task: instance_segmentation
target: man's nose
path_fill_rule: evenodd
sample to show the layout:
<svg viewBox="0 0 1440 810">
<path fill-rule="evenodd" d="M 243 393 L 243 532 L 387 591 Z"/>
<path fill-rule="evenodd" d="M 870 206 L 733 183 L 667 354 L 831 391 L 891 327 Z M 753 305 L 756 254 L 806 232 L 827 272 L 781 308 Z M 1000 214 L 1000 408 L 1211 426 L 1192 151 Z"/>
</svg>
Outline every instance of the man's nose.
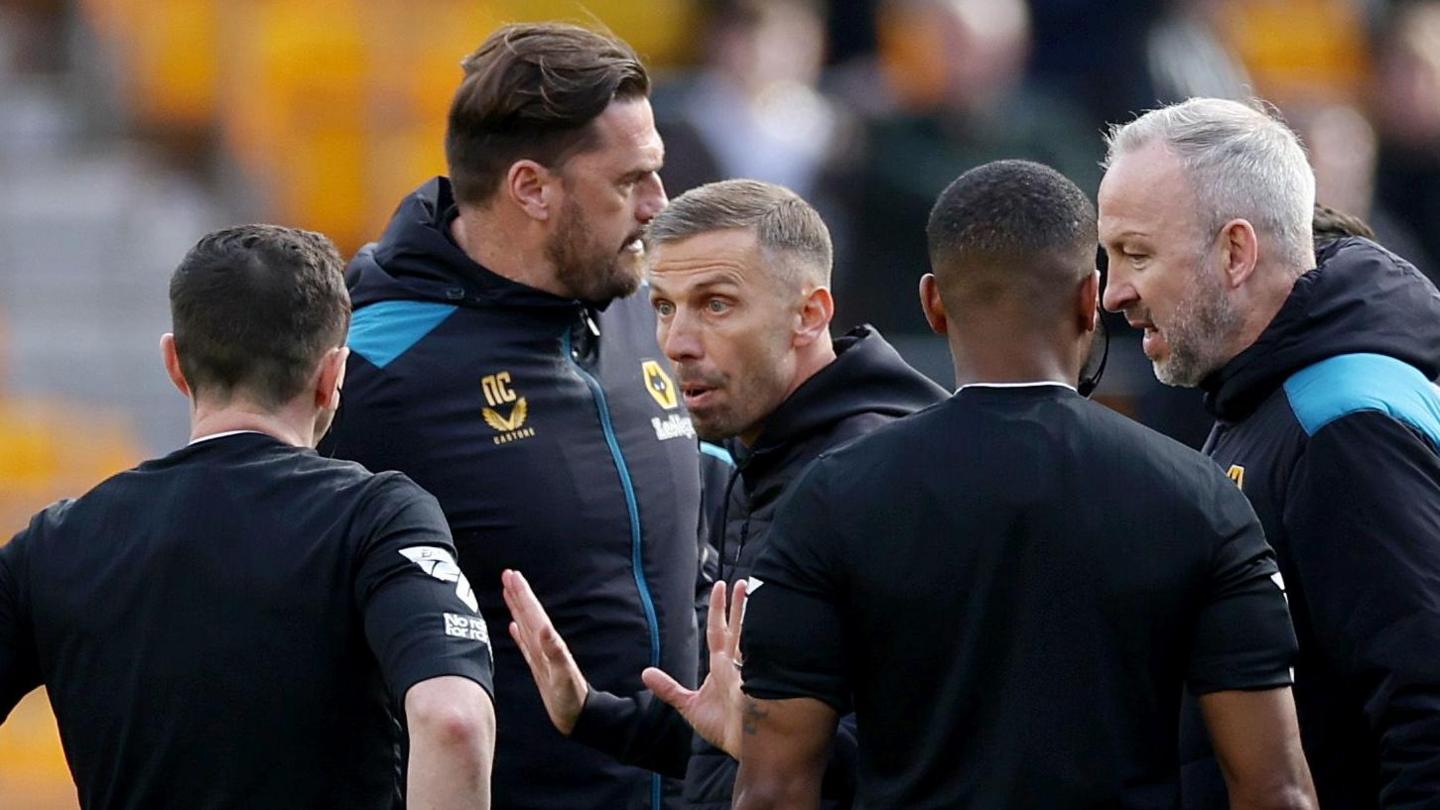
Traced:
<svg viewBox="0 0 1440 810">
<path fill-rule="evenodd" d="M 661 180 L 657 174 L 647 183 L 647 187 L 636 211 L 637 219 L 643 224 L 647 224 L 661 211 L 668 205 L 668 199 Z"/>
<path fill-rule="evenodd" d="M 676 313 L 661 328 L 660 342 L 663 353 L 675 364 L 683 360 L 692 360 L 702 357 L 704 353 L 702 341 L 694 320 L 682 310 L 677 309 Z"/>
<path fill-rule="evenodd" d="M 1131 283 L 1126 272 L 1118 268 L 1119 262 L 1110 262 L 1102 296 L 1102 305 L 1108 312 L 1120 312 L 1140 299 Z"/>
</svg>

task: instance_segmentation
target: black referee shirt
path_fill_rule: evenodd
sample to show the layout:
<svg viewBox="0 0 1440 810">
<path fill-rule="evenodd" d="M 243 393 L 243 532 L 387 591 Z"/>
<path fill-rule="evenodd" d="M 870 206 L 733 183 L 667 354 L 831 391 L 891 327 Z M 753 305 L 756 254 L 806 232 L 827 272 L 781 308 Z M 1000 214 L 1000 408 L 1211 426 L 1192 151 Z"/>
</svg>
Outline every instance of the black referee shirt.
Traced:
<svg viewBox="0 0 1440 810">
<path fill-rule="evenodd" d="M 491 666 L 486 629 L 458 567 L 444 517 L 434 499 L 399 473 L 372 475 L 354 463 L 330 460 L 255 432 L 206 439 L 110 479 L 78 500 L 62 502 L 42 512 L 0 552 L 0 719 L 35 686 L 46 685 L 82 805 L 87 808 L 374 808 L 394 805 L 400 784 L 398 711 L 408 687 L 441 674 L 468 677 L 490 690 Z"/>
<path fill-rule="evenodd" d="M 1167 808 L 1177 806 L 1177 722 L 1183 683 L 1194 693 L 1287 686 L 1295 645 L 1271 550 L 1244 496 L 1208 459 L 1058 385 L 965 388 L 948 401 L 819 458 L 794 486 L 772 528 L 770 546 L 757 565 L 744 631 L 746 692 L 761 699 L 809 697 L 857 714 L 860 744 L 859 791 L 863 808 Z"/>
</svg>

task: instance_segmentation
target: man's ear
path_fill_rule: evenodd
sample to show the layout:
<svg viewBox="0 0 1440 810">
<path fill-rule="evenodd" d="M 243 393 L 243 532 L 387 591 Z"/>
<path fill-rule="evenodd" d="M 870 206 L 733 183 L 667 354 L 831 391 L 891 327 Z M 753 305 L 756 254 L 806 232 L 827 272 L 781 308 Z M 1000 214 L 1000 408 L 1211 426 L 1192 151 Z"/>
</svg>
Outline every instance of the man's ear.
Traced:
<svg viewBox="0 0 1440 810">
<path fill-rule="evenodd" d="M 826 287 L 817 287 L 804 297 L 799 313 L 799 321 L 793 340 L 795 346 L 807 346 L 823 339 L 827 339 L 829 326 L 834 314 L 834 306 L 833 297 Z"/>
<path fill-rule="evenodd" d="M 1088 334 L 1096 329 L 1100 315 L 1099 301 L 1100 291 L 1100 275 L 1097 269 L 1082 279 L 1077 288 L 1076 305 L 1077 326 L 1081 334 Z"/>
<path fill-rule="evenodd" d="M 334 410 L 339 407 L 341 389 L 343 385 L 349 351 L 349 347 L 337 347 L 328 351 L 321 360 L 313 393 L 315 407 L 324 410 Z"/>
<path fill-rule="evenodd" d="M 930 327 L 937 335 L 948 335 L 948 319 L 940 292 L 937 278 L 931 273 L 927 273 L 920 279 L 919 292 L 921 306 L 926 320 Z"/>
<path fill-rule="evenodd" d="M 160 345 L 163 364 L 172 383 L 178 391 L 188 398 L 192 398 L 190 386 L 185 378 L 180 362 L 173 333 L 166 333 L 161 336 Z"/>
<path fill-rule="evenodd" d="M 1258 239 L 1254 228 L 1251 223 L 1243 219 L 1233 219 L 1223 227 L 1218 235 L 1223 274 L 1227 289 L 1235 289 L 1243 285 L 1254 271 L 1258 260 Z"/>
<path fill-rule="evenodd" d="M 534 160 L 525 159 L 517 161 L 511 165 L 505 178 L 502 194 L 528 216 L 537 221 L 547 221 L 558 202 L 555 198 L 558 192 L 559 176 Z"/>
</svg>

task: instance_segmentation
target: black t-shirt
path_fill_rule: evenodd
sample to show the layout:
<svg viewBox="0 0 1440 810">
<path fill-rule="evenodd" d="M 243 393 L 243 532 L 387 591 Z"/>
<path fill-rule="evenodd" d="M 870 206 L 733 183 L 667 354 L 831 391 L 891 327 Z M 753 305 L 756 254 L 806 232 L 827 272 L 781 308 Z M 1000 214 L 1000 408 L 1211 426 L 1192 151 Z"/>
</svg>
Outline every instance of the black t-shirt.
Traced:
<svg viewBox="0 0 1440 810">
<path fill-rule="evenodd" d="M 772 529 L 770 547 L 758 562 L 744 630 L 746 692 L 761 699 L 814 698 L 857 715 L 860 741 L 859 792 L 863 808 L 1169 808 L 1177 801 L 1177 725 L 1183 683 L 1196 693 L 1286 686 L 1295 645 L 1271 550 L 1243 494 L 1205 457 L 1057 386 L 967 387 L 948 401 L 822 457 L 795 484 Z"/>
<path fill-rule="evenodd" d="M 491 689 L 491 664 L 487 631 L 456 563 L 445 519 L 434 499 L 399 473 L 371 474 L 354 463 L 330 460 L 255 432 L 206 439 L 108 480 L 78 500 L 62 502 L 42 512 L 0 552 L 0 720 L 28 690 L 46 685 L 82 805 L 87 808 L 372 808 L 393 806 L 400 790 L 400 710 L 406 690 L 420 681 L 443 675 L 463 676 Z"/>
</svg>

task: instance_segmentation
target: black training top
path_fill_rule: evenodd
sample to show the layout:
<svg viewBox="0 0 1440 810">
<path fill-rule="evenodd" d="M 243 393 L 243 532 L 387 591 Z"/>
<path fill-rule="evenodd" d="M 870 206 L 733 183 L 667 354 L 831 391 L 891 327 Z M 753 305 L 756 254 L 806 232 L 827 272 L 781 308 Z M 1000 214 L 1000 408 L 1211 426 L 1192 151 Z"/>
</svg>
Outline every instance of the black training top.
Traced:
<svg viewBox="0 0 1440 810">
<path fill-rule="evenodd" d="M 1177 801 L 1177 729 L 1182 682 L 1194 692 L 1286 686 L 1295 644 L 1271 551 L 1243 494 L 1205 457 L 1054 384 L 1022 387 L 967 387 L 950 400 L 822 456 L 792 487 L 772 527 L 769 548 L 758 562 L 745 625 L 745 691 L 760 699 L 811 697 L 856 714 L 860 731 L 859 806 L 866 808 L 1080 807 L 1171 808 Z"/>
<path fill-rule="evenodd" d="M 491 664 L 487 635 L 466 581 L 460 577 L 445 520 L 435 500 L 399 473 L 372 475 L 357 464 L 330 460 L 262 434 L 243 433 L 204 440 L 103 482 L 86 496 L 45 509 L 0 552 L 0 720 L 35 686 L 46 685 L 81 802 L 87 808 L 391 807 L 399 797 L 400 777 L 398 711 L 409 686 L 442 674 L 467 677 L 491 690 Z"/>
</svg>

